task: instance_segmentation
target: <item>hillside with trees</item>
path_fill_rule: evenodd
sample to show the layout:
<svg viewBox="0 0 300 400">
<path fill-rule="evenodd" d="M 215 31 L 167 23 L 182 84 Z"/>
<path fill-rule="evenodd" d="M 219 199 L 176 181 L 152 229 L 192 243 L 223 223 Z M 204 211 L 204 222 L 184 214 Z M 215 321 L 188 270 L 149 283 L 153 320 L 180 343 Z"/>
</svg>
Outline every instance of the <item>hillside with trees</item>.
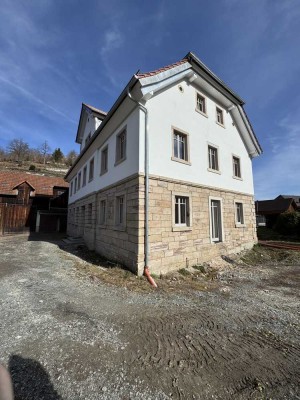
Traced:
<svg viewBox="0 0 300 400">
<path fill-rule="evenodd" d="M 31 148 L 28 143 L 21 138 L 17 138 L 10 141 L 7 148 L 0 148 L 0 169 L 18 170 L 36 172 L 51 176 L 64 176 L 70 166 L 72 166 L 78 155 L 73 149 L 65 155 L 60 148 L 51 149 L 47 141 L 43 141 L 38 148 Z"/>
</svg>

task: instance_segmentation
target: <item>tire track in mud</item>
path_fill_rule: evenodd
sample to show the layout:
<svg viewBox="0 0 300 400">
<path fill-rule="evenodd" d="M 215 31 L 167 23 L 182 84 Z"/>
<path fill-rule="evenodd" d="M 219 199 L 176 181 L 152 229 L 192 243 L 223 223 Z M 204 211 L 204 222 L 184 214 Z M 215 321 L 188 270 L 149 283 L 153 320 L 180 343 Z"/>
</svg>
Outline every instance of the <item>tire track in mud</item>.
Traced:
<svg viewBox="0 0 300 400">
<path fill-rule="evenodd" d="M 205 387 L 211 395 L 214 384 L 218 388 L 216 393 L 226 398 L 234 394 L 240 398 L 250 398 L 250 391 L 257 390 L 261 382 L 268 382 L 269 388 L 292 383 L 297 384 L 299 374 L 300 356 L 300 348 L 255 328 L 262 319 L 253 315 L 243 317 L 237 316 L 223 325 L 208 313 L 191 311 L 189 313 L 172 315 L 164 313 L 154 316 L 143 316 L 134 327 L 129 327 L 132 336 L 123 356 L 130 371 L 134 374 L 134 371 L 143 370 L 150 381 L 155 381 L 167 393 L 172 393 L 173 398 L 196 398 L 205 399 Z"/>
</svg>

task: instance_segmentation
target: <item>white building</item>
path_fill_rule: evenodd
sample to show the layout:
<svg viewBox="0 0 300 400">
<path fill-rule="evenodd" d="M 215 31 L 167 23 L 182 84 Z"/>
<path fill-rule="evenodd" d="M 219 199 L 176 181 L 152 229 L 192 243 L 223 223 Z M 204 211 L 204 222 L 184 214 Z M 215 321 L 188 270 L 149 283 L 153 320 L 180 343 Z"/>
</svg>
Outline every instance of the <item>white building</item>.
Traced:
<svg viewBox="0 0 300 400">
<path fill-rule="evenodd" d="M 107 258 L 120 262 L 136 273 L 142 274 L 145 266 L 157 274 L 206 261 L 217 255 L 235 252 L 251 247 L 257 240 L 253 191 L 252 158 L 258 156 L 262 151 L 243 107 L 244 101 L 229 88 L 200 61 L 193 53 L 189 53 L 185 58 L 176 63 L 149 73 L 134 75 L 107 114 L 83 103 L 76 140 L 82 147 L 76 162 L 65 177 L 70 185 L 68 233 L 73 236 L 82 236 L 90 249 L 94 249 Z"/>
</svg>

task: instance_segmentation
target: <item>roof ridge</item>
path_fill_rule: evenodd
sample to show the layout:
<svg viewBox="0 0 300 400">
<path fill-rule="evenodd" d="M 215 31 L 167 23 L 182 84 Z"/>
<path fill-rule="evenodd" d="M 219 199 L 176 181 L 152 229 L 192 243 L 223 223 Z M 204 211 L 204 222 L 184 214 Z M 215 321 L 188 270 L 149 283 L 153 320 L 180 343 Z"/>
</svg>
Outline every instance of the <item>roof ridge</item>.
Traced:
<svg viewBox="0 0 300 400">
<path fill-rule="evenodd" d="M 86 103 L 82 103 L 84 106 L 89 108 L 93 111 L 95 111 L 99 113 L 107 115 L 107 112 L 104 111 L 88 104 Z"/>
<path fill-rule="evenodd" d="M 134 76 L 139 79 L 151 76 L 156 75 L 160 73 L 168 70 L 185 63 L 188 62 L 188 59 L 186 58 L 181 59 L 181 60 L 163 67 L 157 69 L 152 71 L 141 73 L 136 73 Z"/>
</svg>

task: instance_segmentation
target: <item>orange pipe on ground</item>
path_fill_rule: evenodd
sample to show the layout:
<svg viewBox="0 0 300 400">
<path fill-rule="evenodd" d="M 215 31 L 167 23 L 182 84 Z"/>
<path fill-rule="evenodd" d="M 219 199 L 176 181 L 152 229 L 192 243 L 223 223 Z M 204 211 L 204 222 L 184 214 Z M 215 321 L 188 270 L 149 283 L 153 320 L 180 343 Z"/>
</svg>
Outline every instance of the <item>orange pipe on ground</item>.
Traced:
<svg viewBox="0 0 300 400">
<path fill-rule="evenodd" d="M 149 269 L 150 268 L 146 267 L 144 269 L 144 277 L 145 275 L 148 281 L 152 286 L 156 288 L 158 287 L 156 283 L 153 278 L 152 278 L 150 274 Z"/>
</svg>

